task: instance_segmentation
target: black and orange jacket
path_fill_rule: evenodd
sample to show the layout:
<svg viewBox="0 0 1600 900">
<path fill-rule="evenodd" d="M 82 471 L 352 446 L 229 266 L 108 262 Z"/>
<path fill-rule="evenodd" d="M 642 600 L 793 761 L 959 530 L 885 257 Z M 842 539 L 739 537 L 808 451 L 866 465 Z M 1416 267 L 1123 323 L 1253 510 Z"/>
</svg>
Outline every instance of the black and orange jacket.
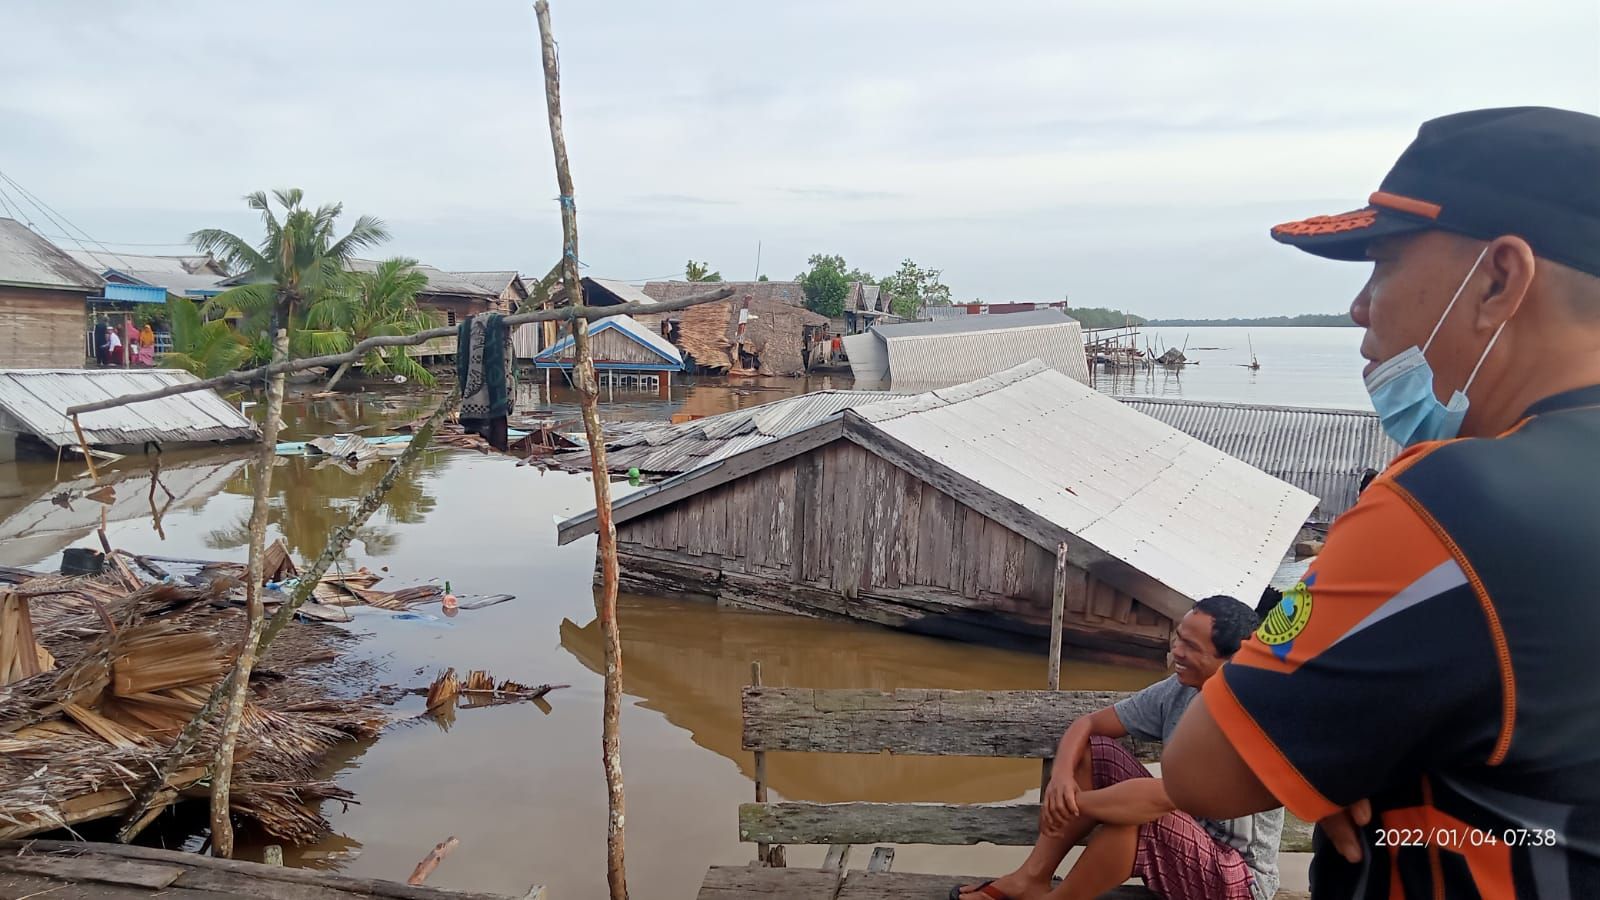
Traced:
<svg viewBox="0 0 1600 900">
<path fill-rule="evenodd" d="M 1324 551 L 1236 656 L 1203 690 L 1204 701 L 1230 741 L 1267 787 L 1297 815 L 1312 822 L 1365 797 L 1378 813 L 1366 833 L 1367 859 L 1353 867 L 1320 842 L 1312 867 L 1313 897 L 1600 899 L 1600 384 L 1546 398 L 1511 430 L 1494 439 L 1467 439 L 1418 445 L 1397 458 L 1331 528 Z"/>
</svg>

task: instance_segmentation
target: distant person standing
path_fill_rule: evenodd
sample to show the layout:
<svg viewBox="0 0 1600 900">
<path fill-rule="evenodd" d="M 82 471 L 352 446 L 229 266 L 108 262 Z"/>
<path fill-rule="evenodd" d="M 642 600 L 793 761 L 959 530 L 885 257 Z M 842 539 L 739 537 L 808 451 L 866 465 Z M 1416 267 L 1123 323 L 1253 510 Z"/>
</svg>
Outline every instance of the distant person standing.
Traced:
<svg viewBox="0 0 1600 900">
<path fill-rule="evenodd" d="M 154 366 L 155 334 L 151 323 L 147 320 L 141 328 L 139 338 L 139 361 L 142 366 Z"/>
<path fill-rule="evenodd" d="M 1354 300 L 1350 315 L 1364 329 L 1365 383 L 1385 431 L 1406 448 L 1331 527 L 1324 551 L 1186 713 L 1165 751 L 1163 772 L 1172 802 L 1197 816 L 1234 817 L 1282 804 L 1320 826 L 1311 877 L 1314 898 L 1600 898 L 1600 682 L 1594 668 L 1600 612 L 1590 568 L 1600 533 L 1600 117 L 1544 107 L 1474 110 L 1426 122 L 1363 210 L 1277 226 L 1272 237 L 1318 256 L 1371 262 L 1370 279 Z"/>
<path fill-rule="evenodd" d="M 118 329 L 113 325 L 106 328 L 105 333 L 105 342 L 103 346 L 104 356 L 104 364 L 108 366 L 121 366 L 123 361 L 122 341 L 118 335 Z"/>
<path fill-rule="evenodd" d="M 127 365 L 137 364 L 139 357 L 140 331 L 130 315 L 125 321 L 125 333 L 126 345 L 125 350 Z"/>
<path fill-rule="evenodd" d="M 111 329 L 102 319 L 95 323 L 93 333 L 93 350 L 96 363 L 102 367 L 108 365 L 108 340 L 107 336 Z"/>
</svg>

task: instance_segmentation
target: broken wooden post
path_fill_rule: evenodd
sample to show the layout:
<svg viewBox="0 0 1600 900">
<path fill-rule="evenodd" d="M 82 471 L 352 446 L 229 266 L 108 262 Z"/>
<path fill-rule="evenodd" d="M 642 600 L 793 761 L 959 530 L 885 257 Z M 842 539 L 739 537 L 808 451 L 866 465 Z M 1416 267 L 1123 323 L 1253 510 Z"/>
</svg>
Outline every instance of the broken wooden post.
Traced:
<svg viewBox="0 0 1600 900">
<path fill-rule="evenodd" d="M 624 790 L 618 734 L 621 696 L 621 648 L 616 616 L 618 565 L 604 438 L 598 412 L 598 387 L 588 339 L 586 318 L 574 318 L 571 323 L 575 356 L 574 374 L 589 448 L 597 514 L 598 551 L 601 568 L 601 592 L 595 603 L 603 636 L 605 665 L 602 731 L 602 757 L 608 792 L 607 877 L 611 900 L 627 900 L 624 858 Z M 569 302 L 578 302 L 583 296 L 578 267 L 578 236 L 573 182 L 565 143 L 560 100 L 559 66 L 547 0 L 537 0 L 535 7 L 539 29 L 548 119 L 558 184 L 564 243 L 561 263 L 564 286 Z"/>
<path fill-rule="evenodd" d="M 766 753 L 760 749 L 753 752 L 754 760 L 755 800 L 758 804 L 767 802 L 768 794 L 766 779 Z M 758 841 L 758 861 L 762 866 L 773 867 L 784 867 L 786 863 L 786 854 L 783 845 L 772 845 Z M 759 687 L 763 685 L 760 661 L 753 661 L 751 665 L 752 686 Z"/>
<path fill-rule="evenodd" d="M 269 383 L 260 450 L 257 455 L 252 513 L 249 522 L 248 566 L 245 586 L 247 624 L 231 675 L 232 690 L 225 706 L 220 738 L 210 772 L 211 832 L 213 856 L 231 859 L 234 845 L 230 809 L 230 792 L 234 753 L 248 695 L 249 677 L 254 665 L 265 619 L 263 598 L 265 535 L 268 523 L 270 486 L 286 384 L 286 373 L 273 375 Z M 274 314 L 273 362 L 283 362 L 289 357 L 288 329 L 293 300 L 280 291 Z"/>
<path fill-rule="evenodd" d="M 446 856 L 459 845 L 459 839 L 453 835 L 435 846 L 423 860 L 419 861 L 406 883 L 414 886 L 423 884 L 426 879 Z"/>
<path fill-rule="evenodd" d="M 344 525 L 334 531 L 319 558 L 302 574 L 300 582 L 290 599 L 279 607 L 265 627 L 256 646 L 258 655 L 262 653 L 294 616 L 295 612 L 309 600 L 322 577 L 336 560 L 340 559 L 358 531 L 382 503 L 404 469 L 429 445 L 438 426 L 455 408 L 461 396 L 457 385 L 443 400 L 372 489 L 361 500 Z M 231 672 L 213 690 L 206 702 L 180 733 L 136 796 L 117 833 L 116 840 L 122 843 L 130 842 L 151 820 L 145 814 L 198 741 L 205 727 L 232 691 L 233 676 Z"/>
</svg>

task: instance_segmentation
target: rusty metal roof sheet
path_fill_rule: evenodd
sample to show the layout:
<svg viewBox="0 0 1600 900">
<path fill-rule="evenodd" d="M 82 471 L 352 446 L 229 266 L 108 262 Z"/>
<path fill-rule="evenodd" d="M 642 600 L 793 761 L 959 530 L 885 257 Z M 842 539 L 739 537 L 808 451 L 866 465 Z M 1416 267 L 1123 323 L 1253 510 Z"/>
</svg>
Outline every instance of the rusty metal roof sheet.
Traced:
<svg viewBox="0 0 1600 900">
<path fill-rule="evenodd" d="M 0 428 L 31 435 L 55 448 L 78 444 L 72 423 L 63 412 L 73 406 L 195 381 L 195 377 L 179 370 L 151 369 L 140 370 L 0 369 Z M 255 425 L 213 391 L 197 391 L 81 415 L 80 420 L 88 444 L 96 446 L 138 445 L 148 441 L 172 444 L 253 440 L 260 436 Z"/>
<path fill-rule="evenodd" d="M 1118 398 L 1127 405 L 1320 498 L 1312 522 L 1328 523 L 1355 504 L 1363 474 L 1369 469 L 1382 471 L 1401 449 L 1385 435 L 1375 413 L 1353 410 L 1304 408 L 1147 398 Z"/>
<path fill-rule="evenodd" d="M 607 465 L 613 472 L 637 468 L 642 472 L 660 475 L 680 473 L 769 442 L 837 415 L 843 409 L 855 408 L 901 395 L 880 391 L 847 391 L 837 390 L 802 395 L 674 425 L 660 425 L 634 430 L 607 441 Z M 557 460 L 583 466 L 588 464 L 587 450 L 557 454 Z"/>
</svg>

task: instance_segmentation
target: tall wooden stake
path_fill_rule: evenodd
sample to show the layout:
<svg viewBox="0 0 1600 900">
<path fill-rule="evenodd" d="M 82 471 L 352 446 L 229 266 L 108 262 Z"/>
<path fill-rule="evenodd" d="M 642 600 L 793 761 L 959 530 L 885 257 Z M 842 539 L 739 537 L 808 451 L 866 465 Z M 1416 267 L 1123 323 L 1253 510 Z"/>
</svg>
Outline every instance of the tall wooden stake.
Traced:
<svg viewBox="0 0 1600 900">
<path fill-rule="evenodd" d="M 576 360 L 575 379 L 590 452 L 596 507 L 601 589 L 595 603 L 603 637 L 605 666 L 602 735 L 602 757 L 608 793 L 607 876 L 611 900 L 627 900 L 624 858 L 625 797 L 619 745 L 622 658 L 616 611 L 618 564 L 603 433 L 598 412 L 598 386 L 587 334 L 587 320 L 575 319 L 571 324 Z M 535 7 L 540 34 L 548 118 L 560 196 L 564 245 L 561 263 L 563 280 L 569 304 L 582 302 L 582 290 L 578 267 L 578 237 L 573 184 L 565 142 L 560 100 L 559 65 L 547 0 L 537 0 Z"/>
<path fill-rule="evenodd" d="M 1069 565 L 1067 557 L 1067 544 L 1061 543 L 1058 548 L 1054 571 L 1047 671 L 1047 688 L 1053 691 L 1060 690 L 1060 677 L 1067 573 Z M 1048 787 L 1052 770 L 1053 758 L 1043 759 L 1041 790 Z"/>
<path fill-rule="evenodd" d="M 265 534 L 268 522 L 270 487 L 287 375 L 279 373 L 269 381 L 261 448 L 257 455 L 255 488 L 249 526 L 248 565 L 245 588 L 247 624 L 231 676 L 233 689 L 225 708 L 220 739 L 211 768 L 210 817 L 213 856 L 232 858 L 234 838 L 230 814 L 230 792 L 235 748 L 248 694 L 249 677 L 257 657 L 258 646 L 265 622 L 263 599 Z M 273 362 L 287 360 L 289 300 L 279 300 L 275 323 Z"/>
</svg>

